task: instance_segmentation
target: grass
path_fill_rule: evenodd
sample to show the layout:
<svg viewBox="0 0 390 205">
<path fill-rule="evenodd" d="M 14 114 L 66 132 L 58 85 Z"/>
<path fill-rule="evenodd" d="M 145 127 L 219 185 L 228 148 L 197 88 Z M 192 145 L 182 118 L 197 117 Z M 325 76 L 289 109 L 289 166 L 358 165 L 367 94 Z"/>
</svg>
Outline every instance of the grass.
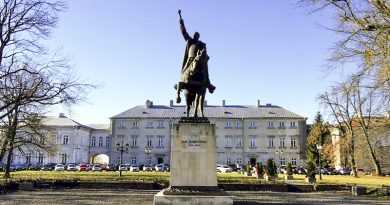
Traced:
<svg viewBox="0 0 390 205">
<path fill-rule="evenodd" d="M 122 172 L 122 177 L 119 177 L 119 172 L 65 172 L 43 171 L 21 171 L 19 172 L 11 172 L 12 177 L 11 181 L 33 181 L 37 180 L 54 181 L 73 181 L 96 182 L 124 182 L 165 183 L 169 182 L 170 172 Z M 317 184 L 338 184 L 342 185 L 349 184 L 354 184 L 368 186 L 378 186 L 385 185 L 390 186 L 390 177 L 370 176 L 362 176 L 355 178 L 351 176 L 327 175 L 323 175 L 321 180 L 317 179 Z M 263 180 L 259 180 L 254 177 L 246 177 L 243 175 L 233 172 L 234 173 L 218 173 L 218 183 L 237 183 L 244 184 L 267 183 Z M 290 183 L 298 183 L 305 184 L 304 179 L 304 175 L 294 175 L 294 180 L 287 182 Z M 284 175 L 280 174 L 278 182 L 283 183 Z M 0 182 L 5 182 L 5 179 L 0 179 Z"/>
</svg>

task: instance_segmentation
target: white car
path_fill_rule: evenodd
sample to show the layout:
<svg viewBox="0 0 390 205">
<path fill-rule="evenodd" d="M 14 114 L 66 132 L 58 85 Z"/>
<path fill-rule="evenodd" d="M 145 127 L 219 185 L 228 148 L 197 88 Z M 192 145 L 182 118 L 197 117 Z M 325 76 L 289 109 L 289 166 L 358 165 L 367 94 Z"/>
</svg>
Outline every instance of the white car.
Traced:
<svg viewBox="0 0 390 205">
<path fill-rule="evenodd" d="M 67 171 L 76 171 L 77 169 L 75 164 L 68 164 L 67 167 Z"/>
<path fill-rule="evenodd" d="M 158 164 L 156 165 L 155 166 L 155 171 L 158 172 L 164 172 L 164 165 L 162 164 Z"/>
<path fill-rule="evenodd" d="M 65 166 L 62 164 L 56 164 L 54 170 L 57 171 L 64 171 L 65 170 Z"/>
<path fill-rule="evenodd" d="M 102 171 L 101 165 L 99 164 L 94 164 L 92 168 L 92 171 Z"/>
<path fill-rule="evenodd" d="M 139 166 L 134 164 L 129 167 L 129 171 L 136 172 L 140 171 L 139 170 Z"/>
<path fill-rule="evenodd" d="M 151 165 L 144 165 L 143 167 L 143 171 L 152 171 L 153 170 Z"/>
<path fill-rule="evenodd" d="M 227 165 L 219 165 L 218 163 L 217 168 L 217 172 L 226 173 L 230 173 L 231 172 L 231 168 Z"/>
<path fill-rule="evenodd" d="M 128 171 L 128 166 L 125 164 L 121 164 L 118 169 L 120 171 Z"/>
</svg>

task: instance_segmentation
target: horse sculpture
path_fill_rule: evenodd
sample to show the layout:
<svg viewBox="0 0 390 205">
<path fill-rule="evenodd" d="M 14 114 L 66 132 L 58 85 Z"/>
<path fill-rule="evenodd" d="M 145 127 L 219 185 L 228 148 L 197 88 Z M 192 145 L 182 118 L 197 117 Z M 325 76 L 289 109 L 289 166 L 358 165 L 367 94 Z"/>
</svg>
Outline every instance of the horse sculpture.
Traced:
<svg viewBox="0 0 390 205">
<path fill-rule="evenodd" d="M 204 118 L 204 111 L 203 113 L 205 95 L 206 93 L 207 88 L 211 94 L 215 89 L 215 87 L 209 83 L 208 79 L 206 79 L 208 76 L 208 72 L 207 65 L 208 57 L 205 49 L 201 49 L 198 53 L 191 65 L 186 68 L 183 73 L 183 81 L 178 83 L 175 87 L 177 90 L 177 103 L 180 103 L 181 100 L 180 95 L 181 90 L 184 90 L 184 93 L 186 101 L 186 117 L 189 117 L 190 110 L 191 106 L 194 106 L 194 112 L 193 117 L 199 117 L 198 113 L 200 113 L 200 117 Z"/>
</svg>

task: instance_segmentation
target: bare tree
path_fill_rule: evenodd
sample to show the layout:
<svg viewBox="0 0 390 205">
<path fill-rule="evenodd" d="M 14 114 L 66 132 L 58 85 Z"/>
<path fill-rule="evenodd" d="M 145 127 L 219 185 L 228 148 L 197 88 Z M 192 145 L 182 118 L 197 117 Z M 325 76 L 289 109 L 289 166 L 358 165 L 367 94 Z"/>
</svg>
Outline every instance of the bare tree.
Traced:
<svg viewBox="0 0 390 205">
<path fill-rule="evenodd" d="M 55 52 L 50 51 L 41 43 L 51 37 L 51 33 L 59 20 L 59 15 L 66 10 L 66 4 L 64 0 L 3 0 L 0 4 L 0 99 L 0 142 L 0 160 L 7 154 L 7 170 L 4 176 L 9 178 L 9 167 L 14 149 L 21 150 L 26 145 L 51 152 L 50 146 L 37 140 L 26 140 L 26 138 L 39 139 L 43 137 L 50 141 L 48 130 L 43 124 L 43 116 L 48 106 L 60 104 L 68 108 L 75 104 L 86 99 L 87 92 L 96 86 L 81 81 L 72 71 L 69 65 L 69 59 Z"/>
<path fill-rule="evenodd" d="M 300 0 L 299 3 L 304 6 L 311 8 L 311 12 L 317 12 L 323 10 L 333 12 L 336 24 L 331 29 L 339 38 L 332 50 L 332 54 L 328 60 L 333 68 L 341 63 L 352 63 L 357 66 L 355 71 L 349 72 L 356 78 L 362 79 L 368 76 L 374 77 L 374 80 L 370 82 L 370 87 L 379 87 L 383 88 L 381 94 L 384 102 L 389 101 L 390 97 L 390 4 L 389 0 Z M 345 81 L 350 81 L 350 78 Z"/>
<path fill-rule="evenodd" d="M 355 154 L 355 148 L 356 132 L 353 123 L 354 118 L 355 114 L 348 101 L 352 94 L 352 92 L 349 86 L 345 84 L 341 84 L 337 87 L 333 87 L 330 93 L 326 92 L 322 95 L 319 96 L 319 100 L 325 107 L 330 109 L 330 114 L 335 120 L 342 135 L 341 137 L 344 138 L 347 143 L 347 152 L 349 156 L 352 170 L 353 172 L 353 176 L 357 177 L 356 169 Z"/>
</svg>

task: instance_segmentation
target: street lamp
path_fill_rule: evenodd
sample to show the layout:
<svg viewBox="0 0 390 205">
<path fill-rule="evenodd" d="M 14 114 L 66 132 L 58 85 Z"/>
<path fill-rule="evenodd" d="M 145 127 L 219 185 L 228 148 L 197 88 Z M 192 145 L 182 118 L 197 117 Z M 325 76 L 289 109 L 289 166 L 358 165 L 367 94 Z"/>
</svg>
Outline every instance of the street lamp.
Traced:
<svg viewBox="0 0 390 205">
<path fill-rule="evenodd" d="M 150 157 L 151 151 L 152 153 L 152 148 L 148 147 L 145 148 L 145 152 L 147 155 L 147 159 L 151 158 Z M 148 161 L 147 162 L 148 164 Z M 150 163 L 151 165 L 151 162 Z"/>
<path fill-rule="evenodd" d="M 118 143 L 116 144 L 117 148 L 117 149 L 120 153 L 120 163 L 119 167 L 120 177 L 122 176 L 122 171 L 121 167 L 123 162 L 123 152 L 128 151 L 129 144 L 127 142 L 124 146 L 123 141 L 122 139 L 121 142 L 122 143 Z"/>
<path fill-rule="evenodd" d="M 322 145 L 318 144 L 317 143 L 316 147 L 318 151 L 318 158 L 319 162 L 318 166 L 319 174 L 319 179 L 322 180 L 321 171 L 321 157 L 320 159 L 321 150 L 323 147 Z"/>
</svg>

